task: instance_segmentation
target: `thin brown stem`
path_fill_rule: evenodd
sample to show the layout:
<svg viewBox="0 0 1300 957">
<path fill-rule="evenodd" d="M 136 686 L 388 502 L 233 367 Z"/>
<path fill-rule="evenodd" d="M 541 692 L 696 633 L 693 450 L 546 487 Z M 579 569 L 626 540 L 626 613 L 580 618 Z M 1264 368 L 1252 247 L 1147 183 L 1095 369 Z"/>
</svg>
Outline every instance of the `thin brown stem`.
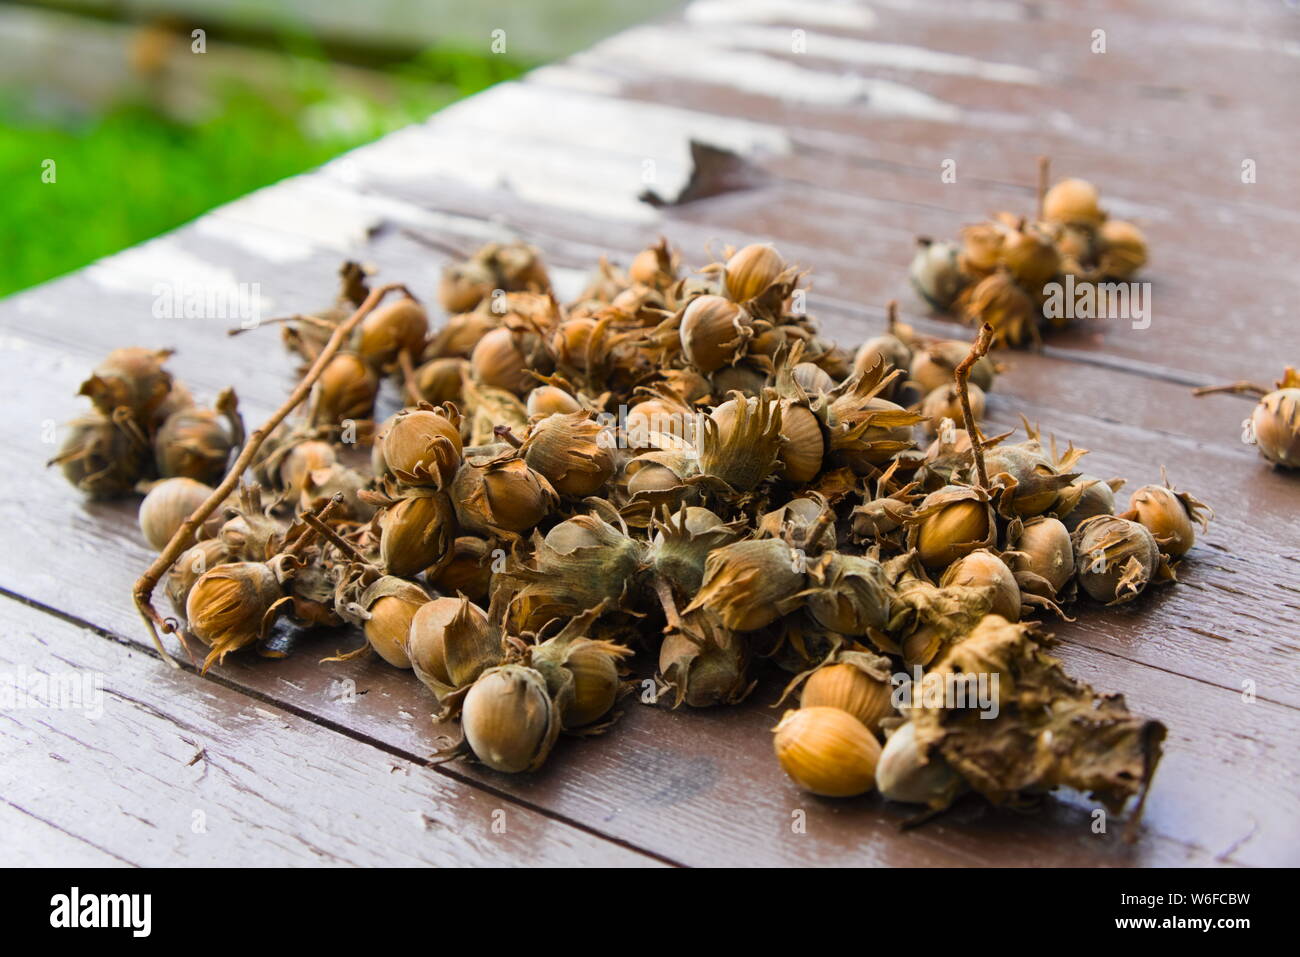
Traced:
<svg viewBox="0 0 1300 957">
<path fill-rule="evenodd" d="M 258 321 L 255 325 L 235 327 L 227 330 L 227 335 L 234 336 L 255 330 L 265 326 L 294 322 L 312 325 L 322 329 L 331 331 L 336 328 L 335 324 L 315 316 L 303 314 L 295 314 L 293 315 Z"/>
<path fill-rule="evenodd" d="M 898 319 L 898 304 L 897 300 L 890 300 L 887 304 L 887 331 L 892 335 L 896 335 L 896 331 Z"/>
<path fill-rule="evenodd" d="M 301 517 L 318 534 L 336 547 L 353 562 L 365 565 L 372 564 L 353 545 L 341 537 L 322 520 L 312 513 L 304 513 Z"/>
<path fill-rule="evenodd" d="M 814 548 L 829 526 L 835 521 L 836 517 L 835 511 L 823 502 L 823 507 L 816 520 L 807 527 L 800 546 L 805 553 Z"/>
<path fill-rule="evenodd" d="M 327 364 L 339 350 L 354 328 L 391 292 L 406 289 L 402 284 L 390 284 L 374 290 L 349 318 L 336 327 L 327 343 L 283 405 L 258 429 L 252 433 L 223 480 L 210 495 L 181 525 L 155 560 L 137 581 L 133 589 L 134 601 L 156 647 L 163 659 L 174 667 L 179 667 L 163 646 L 159 632 L 172 633 L 177 629 L 159 616 L 152 603 L 153 591 L 164 575 L 168 572 L 202 524 L 235 490 L 267 437 L 297 407 L 305 400 Z"/>
<path fill-rule="evenodd" d="M 415 377 L 415 371 L 410 351 L 404 348 L 398 351 L 397 361 L 402 375 L 404 391 L 406 395 L 406 404 L 417 404 L 422 398 L 417 387 Z"/>
<path fill-rule="evenodd" d="M 513 432 L 510 426 L 506 425 L 499 425 L 494 428 L 494 435 L 498 438 L 517 449 L 521 447 L 523 443 Z"/>
<path fill-rule="evenodd" d="M 1249 394 L 1262 397 L 1272 391 L 1248 381 L 1243 380 L 1225 385 L 1199 387 L 1192 391 L 1196 397 L 1213 394 Z"/>
<path fill-rule="evenodd" d="M 965 428 L 969 437 L 975 462 L 980 488 L 988 489 L 988 480 L 984 458 L 983 441 L 975 421 L 969 400 L 968 381 L 970 370 L 976 362 L 987 354 L 992 341 L 993 327 L 985 322 L 981 327 L 977 338 L 968 354 L 958 365 L 954 371 L 954 376 L 962 409 Z"/>
<path fill-rule="evenodd" d="M 1043 221 L 1045 208 L 1045 197 L 1049 187 L 1050 167 L 1050 159 L 1046 156 L 1039 156 L 1038 161 L 1037 211 L 1036 220 Z"/>
<path fill-rule="evenodd" d="M 667 624 L 664 632 L 682 630 L 682 624 L 669 583 L 656 574 L 652 579 L 655 590 L 664 613 Z"/>
<path fill-rule="evenodd" d="M 306 518 L 309 514 L 320 523 L 326 525 L 333 515 L 342 505 L 344 499 L 342 493 L 337 493 L 317 510 L 300 516 L 305 526 L 293 541 L 280 552 L 297 558 L 314 541 L 319 533 L 318 527 Z"/>
</svg>

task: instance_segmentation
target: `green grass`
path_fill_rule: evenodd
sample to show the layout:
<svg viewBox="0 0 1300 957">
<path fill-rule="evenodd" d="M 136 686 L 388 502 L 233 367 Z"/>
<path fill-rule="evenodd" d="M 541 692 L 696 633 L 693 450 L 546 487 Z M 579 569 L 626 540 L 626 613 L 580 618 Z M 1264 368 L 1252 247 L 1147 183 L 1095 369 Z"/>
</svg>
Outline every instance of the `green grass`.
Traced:
<svg viewBox="0 0 1300 957">
<path fill-rule="evenodd" d="M 209 209 L 268 184 L 311 168 L 342 152 L 428 114 L 447 103 L 522 72 L 526 66 L 501 57 L 434 51 L 391 72 L 400 80 L 398 103 L 382 105 L 338 94 L 319 76 L 306 76 L 275 103 L 248 90 L 232 89 L 223 94 L 220 108 L 201 121 L 186 124 L 169 118 L 145 103 L 123 103 L 97 117 L 75 123 L 38 120 L 26 114 L 13 94 L 0 108 L 0 182 L 5 183 L 0 212 L 0 232 L 7 255 L 0 269 L 0 296 L 31 286 L 187 222 Z M 54 182 L 44 182 L 49 159 L 53 161 Z"/>
</svg>

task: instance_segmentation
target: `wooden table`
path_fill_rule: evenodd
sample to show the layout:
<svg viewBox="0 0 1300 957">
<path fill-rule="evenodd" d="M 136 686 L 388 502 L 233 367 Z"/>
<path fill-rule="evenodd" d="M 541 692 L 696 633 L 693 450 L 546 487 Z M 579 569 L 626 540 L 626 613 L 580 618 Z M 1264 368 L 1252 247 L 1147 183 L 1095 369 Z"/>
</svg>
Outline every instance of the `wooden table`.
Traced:
<svg viewBox="0 0 1300 957">
<path fill-rule="evenodd" d="M 632 30 L 518 83 L 496 88 L 324 167 L 215 211 L 186 227 L 0 304 L 0 456 L 3 460 L 0 672 L 90 675 L 103 683 L 102 717 L 66 710 L 6 708 L 0 715 L 0 862 L 90 864 L 592 864 L 1142 865 L 1300 864 L 1300 681 L 1300 476 L 1271 470 L 1238 438 L 1251 402 L 1233 395 L 1193 400 L 1191 386 L 1243 378 L 1270 380 L 1300 359 L 1297 328 L 1300 154 L 1295 93 L 1300 75 L 1300 15 L 1288 4 L 1101 0 L 1085 5 L 1002 1 L 783 5 L 700 0 L 678 18 Z M 323 639 L 283 662 L 237 654 L 204 677 L 168 668 L 155 656 L 128 596 L 151 555 L 135 526 L 135 502 L 88 503 L 43 466 L 54 424 L 81 412 L 76 385 L 109 348 L 138 344 L 177 347 L 172 368 L 206 400 L 233 381 L 251 422 L 260 421 L 290 388 L 292 364 L 270 331 L 228 339 L 229 319 L 153 319 L 157 284 L 259 285 L 263 316 L 314 308 L 329 300 L 339 259 L 356 256 L 430 299 L 447 256 L 427 241 L 469 249 L 485 239 L 518 234 L 541 247 L 561 289 L 572 293 L 602 251 L 627 257 L 663 233 L 697 266 L 709 261 L 705 246 L 768 240 L 815 272 L 811 308 L 832 335 L 855 342 L 879 331 L 891 296 L 924 333 L 962 334 L 920 309 L 905 280 L 915 234 L 945 237 L 995 209 L 1031 210 L 1036 156 L 1050 154 L 1055 172 L 1097 181 L 1113 214 L 1139 221 L 1151 239 L 1152 326 L 1087 322 L 1040 354 L 1012 353 L 989 403 L 992 422 L 1015 426 L 1020 415 L 1088 449 L 1087 471 L 1148 484 L 1165 464 L 1173 480 L 1213 505 L 1218 515 L 1181 570 L 1182 583 L 1116 611 L 1090 607 L 1057 630 L 1068 669 L 1170 726 L 1139 841 L 1093 832 L 1089 801 L 1067 794 L 1028 817 L 969 801 L 918 830 L 898 829 L 911 810 L 870 798 L 832 803 L 804 796 L 785 780 L 770 753 L 776 681 L 738 709 L 678 712 L 635 704 L 608 737 L 563 742 L 541 773 L 507 778 L 466 763 L 432 767 L 431 699 L 415 680 L 374 660 L 318 665 L 337 642 Z M 681 205 L 651 206 L 637 196 L 678 197 L 691 175 L 691 140 L 732 151 L 740 159 L 700 173 Z M 61 222 L 23 241 L 56 241 Z M 956 161 L 956 183 L 941 181 L 944 161 Z M 1094 30 L 1105 30 L 1106 53 L 1093 53 Z"/>
</svg>

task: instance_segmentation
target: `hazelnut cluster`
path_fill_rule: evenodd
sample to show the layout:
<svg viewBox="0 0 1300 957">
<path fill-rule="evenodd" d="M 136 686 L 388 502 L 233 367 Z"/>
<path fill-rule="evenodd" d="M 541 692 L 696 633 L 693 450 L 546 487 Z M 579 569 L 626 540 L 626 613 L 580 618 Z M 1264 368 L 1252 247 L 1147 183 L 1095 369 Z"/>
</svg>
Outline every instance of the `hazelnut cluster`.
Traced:
<svg viewBox="0 0 1300 957">
<path fill-rule="evenodd" d="M 58 454 L 47 464 L 58 464 L 69 482 L 92 498 L 107 499 L 149 490 L 160 480 L 184 479 L 195 487 L 224 477 L 232 451 L 243 443 L 243 425 L 232 389 L 222 393 L 213 409 L 198 406 L 186 386 L 174 379 L 164 366 L 172 351 L 130 347 L 113 350 L 93 371 L 77 393 L 90 399 L 94 410 L 64 425 L 65 437 Z"/>
<path fill-rule="evenodd" d="M 446 271 L 438 294 L 450 318 L 433 330 L 424 307 L 399 286 L 370 291 L 360 268 L 347 263 L 338 300 L 317 313 L 286 318 L 283 338 L 310 366 L 287 406 L 252 436 L 220 486 L 179 523 L 141 516 L 148 540 L 164 552 L 135 591 L 145 620 L 208 646 L 207 665 L 246 645 L 273 656 L 288 652 L 277 619 L 306 626 L 355 624 L 366 641 L 340 659 L 373 652 L 394 668 L 409 669 L 464 732 L 448 754 L 467 754 L 503 773 L 537 769 L 560 737 L 607 729 L 638 673 L 644 700 L 695 708 L 737 703 L 779 671 L 801 703 L 775 726 L 776 757 L 796 784 L 818 794 L 847 797 L 878 789 L 888 798 L 940 808 L 970 789 L 998 802 L 1023 802 L 1062 785 L 1091 791 L 1115 808 L 1145 789 L 1159 756 L 1163 728 L 1063 674 L 1037 621 L 1084 596 L 1107 605 L 1129 601 L 1174 576 L 1174 564 L 1192 547 L 1205 507 L 1167 484 L 1140 489 L 1117 515 L 1117 480 L 1103 481 L 1076 468 L 1085 450 L 1047 443 L 1026 423 L 1024 440 L 982 434 L 976 423 L 997 371 L 986 355 L 994 331 L 985 326 L 975 344 L 923 338 L 899 322 L 891 306 L 889 329 L 851 353 L 824 338 L 804 309 L 803 273 L 767 244 L 734 249 L 693 275 L 663 240 L 621 269 L 603 260 L 589 286 L 569 304 L 558 302 L 536 251 L 522 244 L 493 245 Z M 998 673 L 997 717 L 973 721 L 968 706 L 898 699 L 898 673 L 911 677 Z M 375 402 L 388 381 L 403 405 L 375 428 Z M 148 597 L 161 577 L 179 620 L 161 620 Z"/>
<path fill-rule="evenodd" d="M 1065 179 L 1047 189 L 1046 161 L 1042 161 L 1037 216 L 1031 218 L 1001 211 L 987 221 L 965 226 L 955 243 L 921 237 L 909 271 L 913 287 L 933 310 L 954 313 L 967 324 L 992 326 L 996 345 L 1019 346 L 1041 343 L 1042 331 L 1063 328 L 1072 320 L 1070 311 L 1044 308 L 1054 290 L 1069 277 L 1076 289 L 1100 283 L 1130 280 L 1147 261 L 1147 243 L 1140 229 L 1135 224 L 1109 217 L 1100 204 L 1099 192 L 1093 184 L 1078 178 Z"/>
</svg>

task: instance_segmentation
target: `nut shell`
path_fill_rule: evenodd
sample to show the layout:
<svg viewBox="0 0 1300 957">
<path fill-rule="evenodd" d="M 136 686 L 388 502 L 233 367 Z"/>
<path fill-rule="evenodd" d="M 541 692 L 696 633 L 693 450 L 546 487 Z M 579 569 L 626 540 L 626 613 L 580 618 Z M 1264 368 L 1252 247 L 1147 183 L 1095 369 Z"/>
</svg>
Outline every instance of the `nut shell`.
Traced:
<svg viewBox="0 0 1300 957">
<path fill-rule="evenodd" d="M 851 714 L 838 708 L 819 706 L 787 711 L 774 731 L 774 748 L 782 769 L 802 789 L 825 797 L 853 797 L 874 789 L 876 768 L 881 754 L 881 746 L 864 724 Z"/>
</svg>

